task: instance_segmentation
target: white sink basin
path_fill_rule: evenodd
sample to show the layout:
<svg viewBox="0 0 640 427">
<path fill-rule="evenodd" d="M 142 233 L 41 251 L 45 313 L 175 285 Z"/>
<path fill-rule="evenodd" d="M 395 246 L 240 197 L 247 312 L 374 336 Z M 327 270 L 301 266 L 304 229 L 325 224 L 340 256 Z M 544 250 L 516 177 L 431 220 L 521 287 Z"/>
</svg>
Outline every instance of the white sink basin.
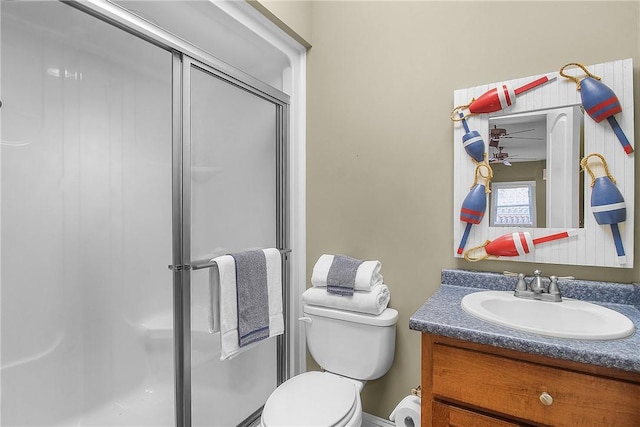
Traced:
<svg viewBox="0 0 640 427">
<path fill-rule="evenodd" d="M 633 322 L 625 316 L 615 311 L 595 304 L 573 299 L 563 298 L 562 302 L 551 302 L 518 298 L 508 291 L 482 291 L 466 295 L 462 300 L 461 305 L 464 310 L 474 316 L 486 321 L 519 330 L 549 336 L 562 338 L 592 340 L 606 340 L 624 338 L 634 333 L 635 329 Z"/>
</svg>

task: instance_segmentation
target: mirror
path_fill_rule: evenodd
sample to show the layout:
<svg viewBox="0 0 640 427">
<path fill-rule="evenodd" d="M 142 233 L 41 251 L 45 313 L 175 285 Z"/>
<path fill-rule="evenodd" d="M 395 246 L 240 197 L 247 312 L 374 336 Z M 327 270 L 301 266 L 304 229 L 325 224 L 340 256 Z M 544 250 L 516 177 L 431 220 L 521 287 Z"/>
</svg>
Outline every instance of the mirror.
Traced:
<svg viewBox="0 0 640 427">
<path fill-rule="evenodd" d="M 515 255 L 503 255 L 498 259 L 529 262 L 633 268 L 634 158 L 625 152 L 607 120 L 597 122 L 584 112 L 580 90 L 576 90 L 576 83 L 555 73 L 547 74 L 543 84 L 517 94 L 511 105 L 498 111 L 471 115 L 466 118 L 468 128 L 479 133 L 485 144 L 485 152 L 493 173 L 486 199 L 486 211 L 480 222 L 471 227 L 461 219 L 462 205 L 477 177 L 476 163 L 464 149 L 462 140 L 468 133 L 459 121 L 454 123 L 454 252 L 458 258 L 464 255 L 457 250 L 467 229 L 465 252 L 506 235 L 527 231 L 530 235 L 530 248 Z M 591 153 L 600 153 L 604 158 L 626 205 L 626 221 L 618 223 L 626 257 L 619 257 L 610 225 L 597 223 L 591 204 L 591 176 L 580 169 L 580 159 Z M 614 116 L 630 142 L 634 145 L 633 65 L 631 59 L 587 66 L 589 72 L 598 77 L 616 94 L 623 110 Z M 494 88 L 505 86 L 519 88 L 542 78 L 538 75 L 454 91 L 454 105 L 464 105 Z M 565 69 L 566 74 L 582 78 L 586 77 L 581 69 Z M 603 165 L 593 165 L 596 176 L 604 175 Z M 548 240 L 545 236 L 554 236 L 562 233 L 563 238 Z"/>
<path fill-rule="evenodd" d="M 581 200 L 584 194 L 583 181 L 579 179 L 579 163 L 583 153 L 582 134 L 583 113 L 580 107 L 572 106 L 519 114 L 498 115 L 488 118 L 489 127 L 487 148 L 489 162 L 493 170 L 493 178 L 491 182 L 489 227 L 516 226 L 538 228 L 580 228 L 584 226 Z"/>
</svg>

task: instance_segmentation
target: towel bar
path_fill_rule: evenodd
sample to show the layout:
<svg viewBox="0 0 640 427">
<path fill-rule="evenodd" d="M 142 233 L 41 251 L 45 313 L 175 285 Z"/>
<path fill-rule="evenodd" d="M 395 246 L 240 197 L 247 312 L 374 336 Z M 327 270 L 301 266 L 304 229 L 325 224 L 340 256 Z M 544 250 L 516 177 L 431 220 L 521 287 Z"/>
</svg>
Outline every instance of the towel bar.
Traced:
<svg viewBox="0 0 640 427">
<path fill-rule="evenodd" d="M 211 268 L 217 266 L 217 263 L 211 259 L 204 259 L 202 260 L 195 261 L 188 265 L 168 265 L 168 269 L 173 271 L 192 270 L 199 270 L 207 268 Z M 285 255 L 293 251 L 290 249 L 280 249 L 281 255 Z"/>
</svg>

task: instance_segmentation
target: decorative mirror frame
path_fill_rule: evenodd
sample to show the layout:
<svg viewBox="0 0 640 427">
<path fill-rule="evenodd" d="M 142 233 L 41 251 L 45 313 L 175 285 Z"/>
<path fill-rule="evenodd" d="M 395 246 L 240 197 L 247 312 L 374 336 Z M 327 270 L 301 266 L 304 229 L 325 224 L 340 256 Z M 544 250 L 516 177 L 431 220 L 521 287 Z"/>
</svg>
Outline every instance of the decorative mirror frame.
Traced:
<svg viewBox="0 0 640 427">
<path fill-rule="evenodd" d="M 610 171 L 626 203 L 626 221 L 619 225 L 626 256 L 626 264 L 619 263 L 610 226 L 597 224 L 591 209 L 591 177 L 585 172 L 580 172 L 584 185 L 584 227 L 573 229 L 571 237 L 538 245 L 528 254 L 516 257 L 501 257 L 496 259 L 526 262 L 625 268 L 634 268 L 634 154 L 626 155 L 606 119 L 598 124 L 586 114 L 583 120 L 584 138 L 584 150 L 583 157 L 591 153 L 600 153 L 605 157 Z M 478 131 L 485 142 L 485 149 L 489 148 L 489 117 L 571 106 L 582 105 L 581 96 L 574 82 L 561 76 L 555 71 L 556 79 L 519 95 L 513 105 L 495 113 L 473 115 L 466 118 L 469 128 Z M 633 64 L 631 58 L 617 61 L 587 66 L 588 71 L 599 77 L 617 95 L 623 111 L 615 117 L 634 148 Z M 454 122 L 454 225 L 453 236 L 454 256 L 460 258 L 464 256 L 456 253 L 457 248 L 466 226 L 460 219 L 460 208 L 474 181 L 475 163 L 463 148 L 462 141 L 465 130 L 460 122 Z M 503 235 L 523 231 L 529 231 L 533 238 L 569 230 L 556 228 L 489 227 L 489 215 L 485 213 L 485 218 L 471 228 L 465 250 L 482 244 Z M 537 75 L 454 91 L 453 105 L 464 105 L 491 89 L 504 84 L 513 87 L 520 87 L 542 76 Z M 581 69 L 571 69 L 566 74 L 581 75 Z M 580 173 L 579 165 L 575 165 L 576 173 Z"/>
</svg>

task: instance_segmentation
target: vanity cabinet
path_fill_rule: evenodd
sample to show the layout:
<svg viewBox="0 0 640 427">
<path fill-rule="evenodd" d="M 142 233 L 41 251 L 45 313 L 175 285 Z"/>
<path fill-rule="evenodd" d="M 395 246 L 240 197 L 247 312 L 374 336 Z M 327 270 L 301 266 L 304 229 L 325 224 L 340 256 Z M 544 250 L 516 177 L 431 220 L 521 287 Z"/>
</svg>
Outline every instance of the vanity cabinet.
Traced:
<svg viewBox="0 0 640 427">
<path fill-rule="evenodd" d="M 454 426 L 460 427 L 527 426 L 614 426 L 629 427 L 640 426 L 640 373 L 636 373 L 567 361 L 424 333 L 422 333 L 422 425 L 435 427 Z"/>
</svg>

